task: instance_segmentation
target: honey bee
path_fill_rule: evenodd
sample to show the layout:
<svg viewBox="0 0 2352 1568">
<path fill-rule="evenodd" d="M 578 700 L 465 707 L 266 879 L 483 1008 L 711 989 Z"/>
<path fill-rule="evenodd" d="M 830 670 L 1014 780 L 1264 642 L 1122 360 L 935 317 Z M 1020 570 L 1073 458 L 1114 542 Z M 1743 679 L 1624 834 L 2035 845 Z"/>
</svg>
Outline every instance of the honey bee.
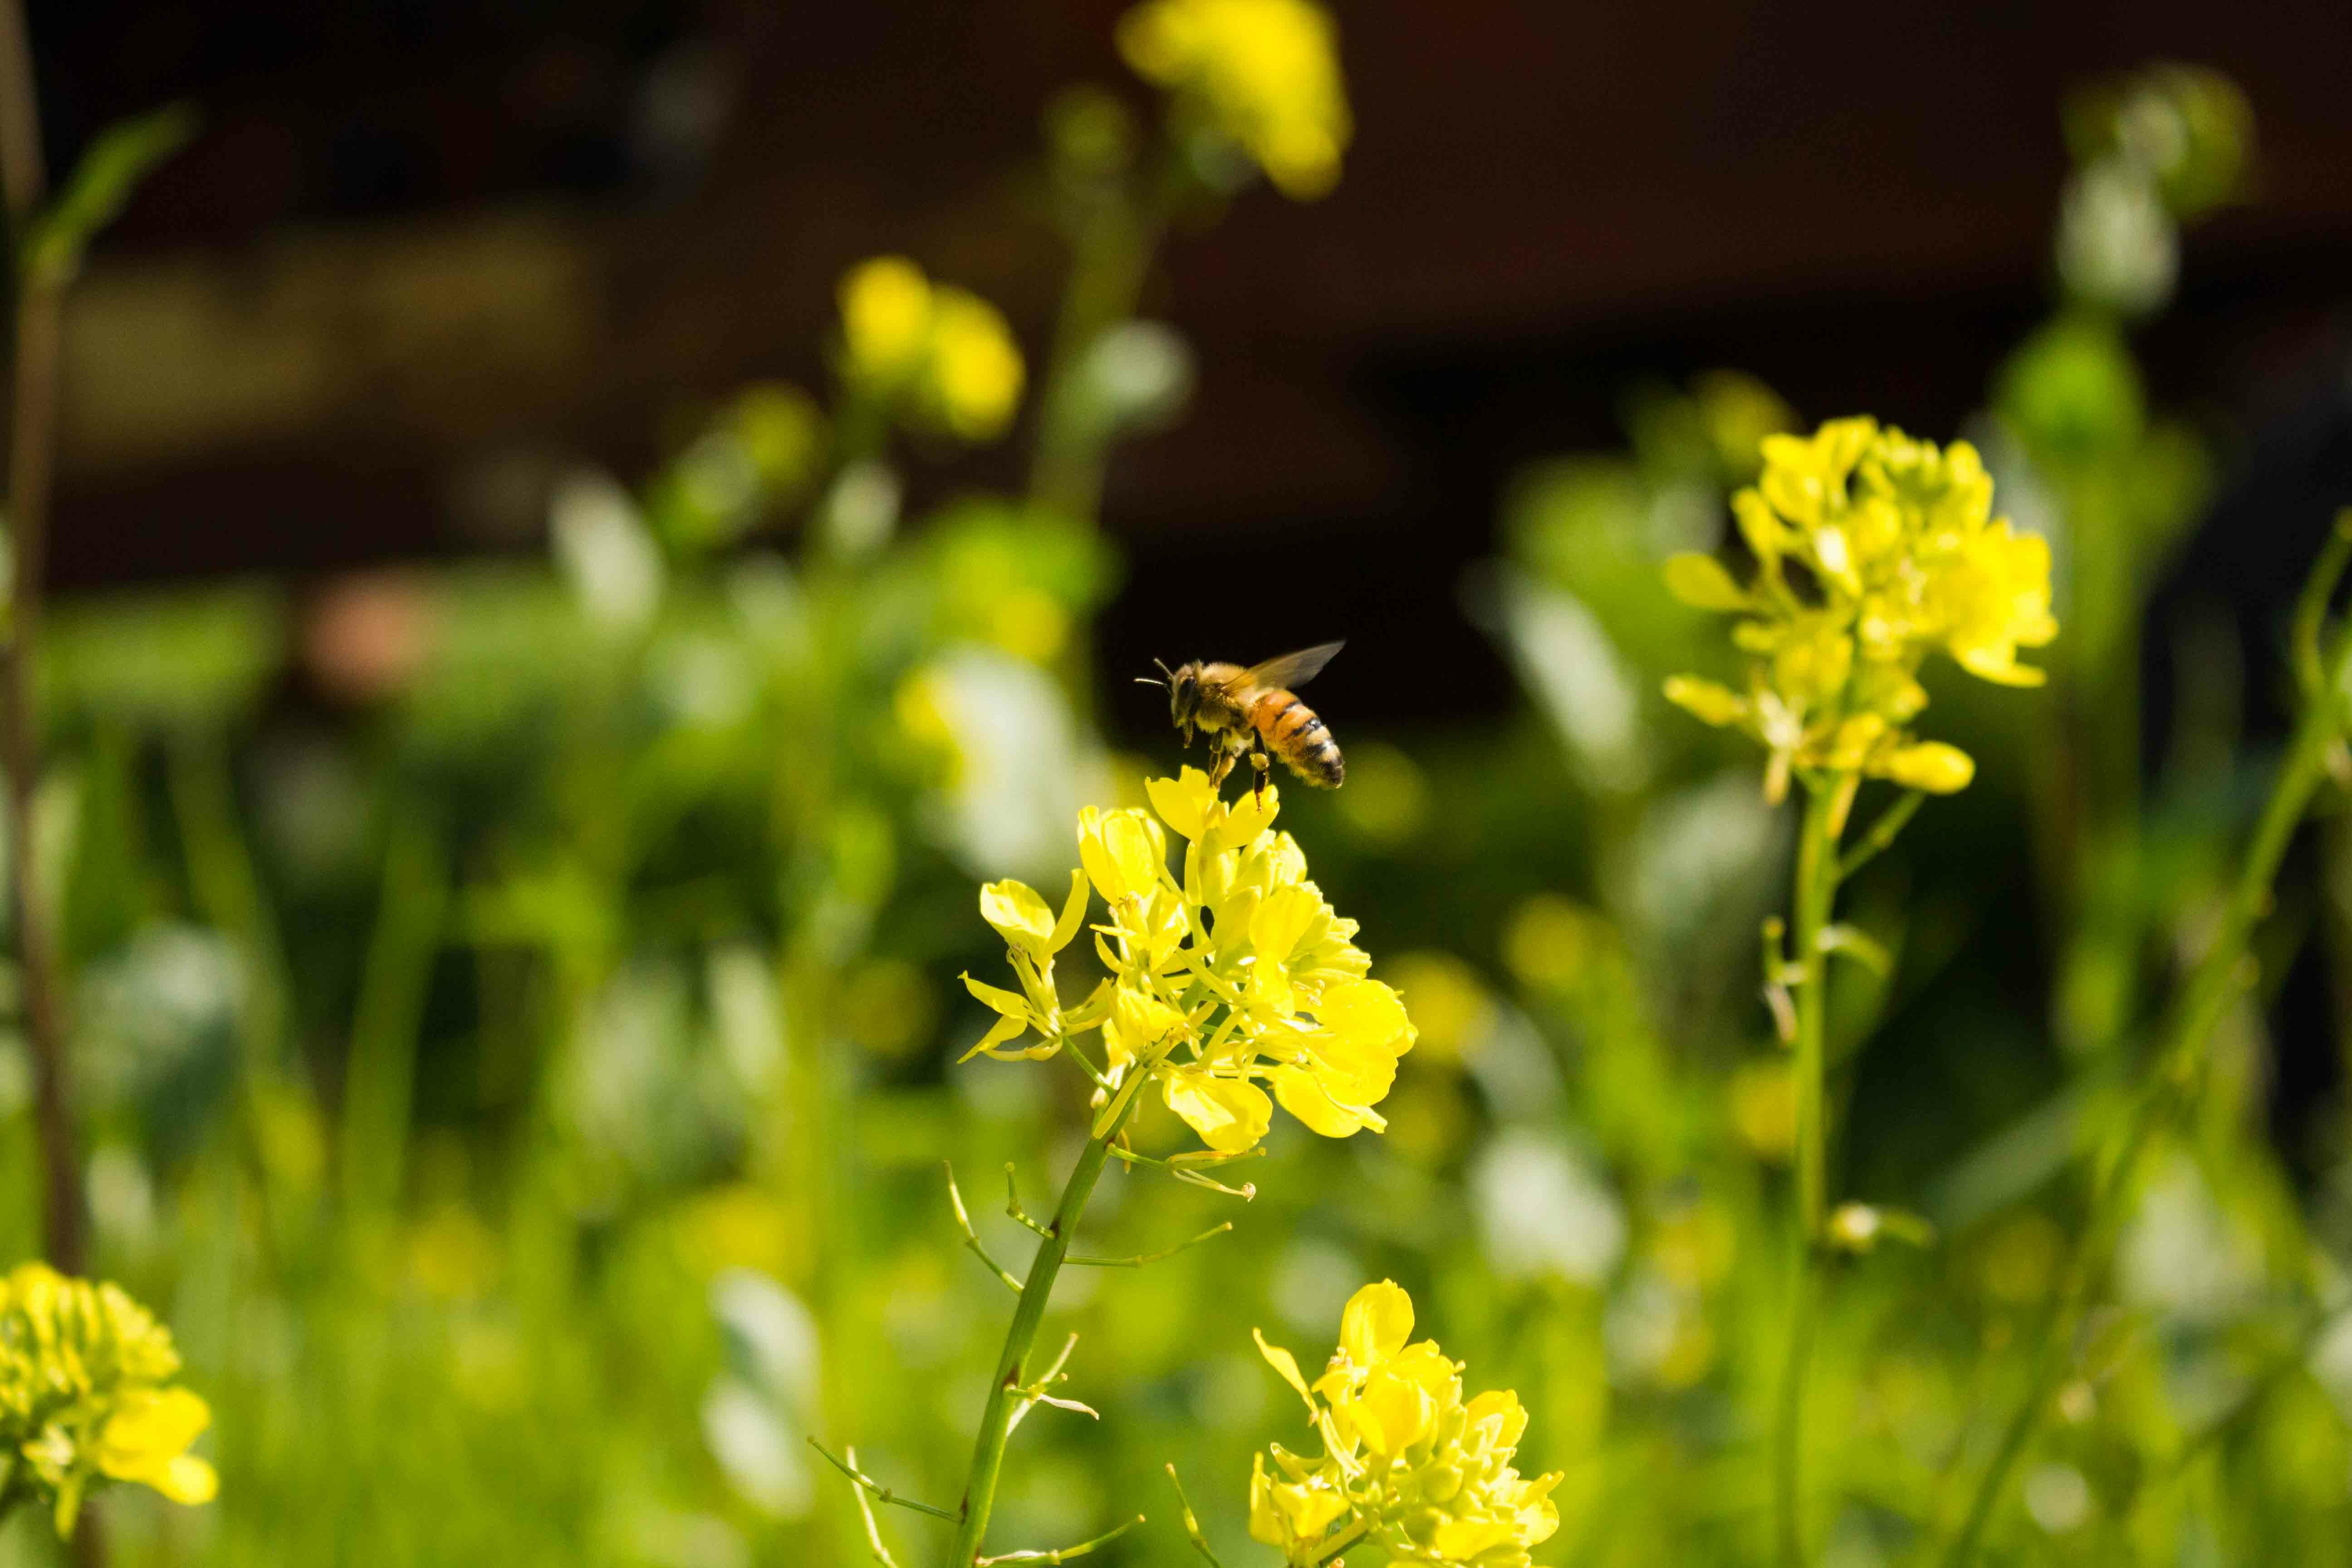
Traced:
<svg viewBox="0 0 2352 1568">
<path fill-rule="evenodd" d="M 1172 670 L 1155 658 L 1164 679 L 1139 678 L 1139 683 L 1163 686 L 1171 692 L 1171 718 L 1189 747 L 1197 730 L 1206 734 L 1217 753 L 1211 782 L 1221 784 L 1238 757 L 1247 754 L 1256 773 L 1255 792 L 1262 797 L 1271 756 L 1278 756 L 1303 782 L 1319 788 L 1338 788 L 1344 779 L 1344 759 L 1326 723 L 1291 690 L 1318 674 L 1344 645 L 1334 641 L 1244 668 L 1228 662 L 1192 660 Z"/>
</svg>

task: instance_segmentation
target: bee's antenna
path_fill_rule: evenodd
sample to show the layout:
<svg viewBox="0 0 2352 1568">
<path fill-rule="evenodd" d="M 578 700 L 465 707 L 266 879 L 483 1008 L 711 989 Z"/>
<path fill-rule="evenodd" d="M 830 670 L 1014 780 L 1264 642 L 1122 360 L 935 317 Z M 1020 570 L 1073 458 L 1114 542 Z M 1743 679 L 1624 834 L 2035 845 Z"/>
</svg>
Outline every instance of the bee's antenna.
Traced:
<svg viewBox="0 0 2352 1568">
<path fill-rule="evenodd" d="M 1161 660 L 1155 657 L 1153 661 L 1166 681 L 1172 682 L 1174 679 L 1174 672 Z"/>
<path fill-rule="evenodd" d="M 1163 680 L 1152 678 L 1135 678 L 1135 683 L 1150 685 L 1164 689 L 1167 683 Z"/>
<path fill-rule="evenodd" d="M 1163 679 L 1136 678 L 1136 683 L 1150 685 L 1165 688 L 1173 681 L 1173 673 L 1163 661 L 1155 657 L 1153 662 L 1160 670 Z"/>
</svg>

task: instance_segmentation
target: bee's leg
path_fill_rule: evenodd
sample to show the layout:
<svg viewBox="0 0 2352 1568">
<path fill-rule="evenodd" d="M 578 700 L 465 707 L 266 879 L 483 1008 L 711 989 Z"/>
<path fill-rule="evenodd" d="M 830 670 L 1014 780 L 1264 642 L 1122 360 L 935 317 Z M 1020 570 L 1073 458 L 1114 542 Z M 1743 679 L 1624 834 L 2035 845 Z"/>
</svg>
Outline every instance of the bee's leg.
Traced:
<svg viewBox="0 0 2352 1568">
<path fill-rule="evenodd" d="M 1263 738 L 1253 731 L 1249 757 L 1255 771 L 1254 792 L 1255 804 L 1261 807 L 1270 769 L 1271 761 Z"/>
<path fill-rule="evenodd" d="M 1213 748 L 1216 754 L 1210 774 L 1210 782 L 1213 787 L 1220 786 L 1229 773 L 1234 760 L 1234 753 L 1219 741 L 1213 741 Z"/>
</svg>

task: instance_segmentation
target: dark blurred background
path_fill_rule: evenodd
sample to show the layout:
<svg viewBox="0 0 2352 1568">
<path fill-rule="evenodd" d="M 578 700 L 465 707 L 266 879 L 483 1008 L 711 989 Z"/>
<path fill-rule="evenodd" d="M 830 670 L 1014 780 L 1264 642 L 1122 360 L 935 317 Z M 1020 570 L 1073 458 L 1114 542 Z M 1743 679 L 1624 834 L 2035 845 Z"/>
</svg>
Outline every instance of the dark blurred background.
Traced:
<svg viewBox="0 0 2352 1568">
<path fill-rule="evenodd" d="M 1185 423 L 1120 455 L 1106 509 L 1136 568 L 1102 637 L 1113 669 L 1198 653 L 1261 657 L 1265 619 L 1240 595 L 1201 605 L 1171 566 L 1244 551 L 1281 576 L 1311 571 L 1331 597 L 1297 632 L 1359 639 L 1330 679 L 1354 715 L 1415 720 L 1505 701 L 1503 670 L 1454 605 L 1462 564 L 1487 552 L 1498 489 L 1523 458 L 1618 440 L 1621 405 L 1638 380 L 1726 363 L 1759 374 L 1811 419 L 1862 408 L 1939 437 L 1980 404 L 1997 357 L 2046 310 L 2048 232 L 2066 160 L 2056 110 L 2070 85 L 2155 58 L 2196 60 L 2233 75 L 2255 104 L 2263 140 L 2257 195 L 2190 236 L 2179 302 L 2142 341 L 2156 401 L 2200 412 L 2278 465 L 2345 465 L 2346 274 L 2352 266 L 2352 13 L 2341 5 L 1704 4 L 1675 6 L 1350 4 L 1339 15 L 1360 137 L 1337 193 L 1307 205 L 1252 193 L 1249 219 L 1173 243 L 1146 302 L 1196 346 L 1200 393 Z M 100 125 L 172 98 L 200 105 L 205 131 L 108 238 L 70 305 L 68 421 L 56 569 L 61 589 L 229 572 L 320 574 L 385 561 L 534 547 L 551 477 L 582 457 L 639 475 L 708 402 L 754 377 L 816 378 L 835 277 L 855 258 L 895 248 L 1003 302 L 1033 353 L 1042 344 L 1064 258 L 1022 171 L 1034 159 L 1037 104 L 1074 79 L 1137 91 L 1109 47 L 1118 0 L 797 6 L 405 0 L 198 7 L 119 0 L 33 8 L 51 163 L 62 167 Z M 2258 585 L 2298 572 L 2309 542 L 2232 538 Z"/>
</svg>

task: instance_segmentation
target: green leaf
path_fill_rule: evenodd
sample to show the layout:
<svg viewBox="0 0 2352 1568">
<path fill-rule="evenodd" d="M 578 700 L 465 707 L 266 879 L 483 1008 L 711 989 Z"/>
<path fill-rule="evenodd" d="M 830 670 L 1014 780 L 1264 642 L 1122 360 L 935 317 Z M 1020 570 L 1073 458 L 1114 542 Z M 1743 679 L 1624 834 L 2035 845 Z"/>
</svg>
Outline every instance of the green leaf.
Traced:
<svg viewBox="0 0 2352 1568">
<path fill-rule="evenodd" d="M 89 243 L 120 215 L 146 176 L 194 138 L 200 120 L 194 107 L 182 102 L 108 127 L 89 147 L 55 200 L 41 213 L 26 242 L 21 260 L 27 277 L 55 285 L 70 279 L 79 269 Z"/>
</svg>

